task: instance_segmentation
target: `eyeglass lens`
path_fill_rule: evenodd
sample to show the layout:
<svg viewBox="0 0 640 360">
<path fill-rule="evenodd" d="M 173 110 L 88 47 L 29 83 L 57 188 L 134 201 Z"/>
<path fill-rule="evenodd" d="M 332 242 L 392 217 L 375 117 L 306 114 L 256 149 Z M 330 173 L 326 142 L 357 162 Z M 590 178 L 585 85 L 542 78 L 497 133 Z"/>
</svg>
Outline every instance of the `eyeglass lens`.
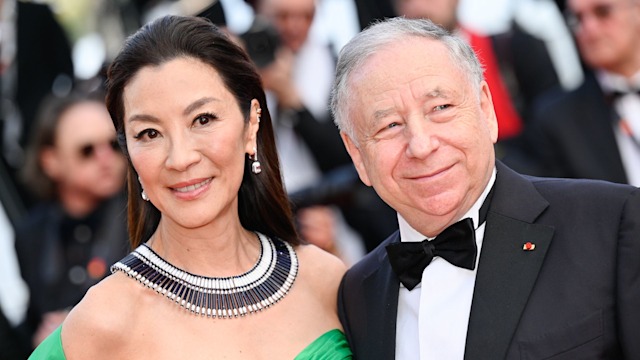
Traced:
<svg viewBox="0 0 640 360">
<path fill-rule="evenodd" d="M 79 149 L 80 154 L 83 159 L 87 159 L 93 156 L 95 156 L 94 155 L 96 151 L 96 147 L 100 145 L 100 144 L 89 143 L 89 144 L 84 145 Z M 108 143 L 110 147 L 113 151 L 118 152 L 120 151 L 118 143 L 116 139 L 112 139 Z"/>
</svg>

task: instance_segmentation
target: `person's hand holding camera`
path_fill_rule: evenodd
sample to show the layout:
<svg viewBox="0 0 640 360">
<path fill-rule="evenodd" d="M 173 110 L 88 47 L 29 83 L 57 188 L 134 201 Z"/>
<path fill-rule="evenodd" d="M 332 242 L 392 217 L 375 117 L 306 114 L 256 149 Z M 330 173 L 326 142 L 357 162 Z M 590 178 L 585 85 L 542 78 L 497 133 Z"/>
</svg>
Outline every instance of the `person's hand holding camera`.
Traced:
<svg viewBox="0 0 640 360">
<path fill-rule="evenodd" d="M 283 48 L 279 48 L 275 54 L 275 60 L 271 63 L 263 68 L 259 69 L 265 89 L 272 91 L 278 100 L 278 107 L 282 110 L 292 109 L 297 110 L 303 107 L 301 99 L 293 82 L 293 73 L 294 55 L 289 49 Z"/>
</svg>

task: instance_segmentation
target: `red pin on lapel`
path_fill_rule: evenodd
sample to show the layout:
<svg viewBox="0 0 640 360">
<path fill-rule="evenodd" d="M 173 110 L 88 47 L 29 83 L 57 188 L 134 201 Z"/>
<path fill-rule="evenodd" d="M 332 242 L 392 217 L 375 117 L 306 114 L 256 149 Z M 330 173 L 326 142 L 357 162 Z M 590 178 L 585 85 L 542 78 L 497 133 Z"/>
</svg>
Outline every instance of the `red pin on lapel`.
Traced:
<svg viewBox="0 0 640 360">
<path fill-rule="evenodd" d="M 526 251 L 531 251 L 535 250 L 535 244 L 531 242 L 526 242 L 523 246 L 523 250 Z"/>
</svg>

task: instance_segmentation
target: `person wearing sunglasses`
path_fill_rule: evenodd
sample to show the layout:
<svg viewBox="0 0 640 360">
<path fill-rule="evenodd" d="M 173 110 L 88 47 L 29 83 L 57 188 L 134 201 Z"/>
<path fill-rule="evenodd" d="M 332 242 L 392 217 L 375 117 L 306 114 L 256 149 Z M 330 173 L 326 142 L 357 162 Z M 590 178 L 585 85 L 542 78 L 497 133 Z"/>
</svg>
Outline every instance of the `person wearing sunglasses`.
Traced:
<svg viewBox="0 0 640 360">
<path fill-rule="evenodd" d="M 89 288 L 107 275 L 109 267 L 128 252 L 124 189 L 126 163 L 116 141 L 116 133 L 105 105 L 103 94 L 78 91 L 64 97 L 51 96 L 42 105 L 27 150 L 27 157 L 21 174 L 25 183 L 37 199 L 35 204 L 17 227 L 15 243 L 21 274 L 31 291 L 27 318 L 23 327 L 31 344 L 34 348 L 61 323 L 70 308 L 79 302 Z"/>
<path fill-rule="evenodd" d="M 573 91 L 561 94 L 552 94 L 547 101 L 541 103 L 534 117 L 529 146 L 540 168 L 538 175 L 598 179 L 640 186 L 640 0 L 568 0 L 567 5 L 567 21 L 573 31 L 582 59 L 591 71 L 581 86 Z"/>
</svg>

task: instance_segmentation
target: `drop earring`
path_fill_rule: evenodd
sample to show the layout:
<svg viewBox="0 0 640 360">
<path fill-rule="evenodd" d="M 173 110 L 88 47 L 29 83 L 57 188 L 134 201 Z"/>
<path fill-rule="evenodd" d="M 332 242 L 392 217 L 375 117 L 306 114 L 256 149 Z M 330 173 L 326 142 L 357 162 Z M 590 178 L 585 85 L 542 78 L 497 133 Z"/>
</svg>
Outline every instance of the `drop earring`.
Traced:
<svg viewBox="0 0 640 360">
<path fill-rule="evenodd" d="M 254 153 L 253 155 L 249 155 L 249 158 L 253 161 L 251 165 L 251 170 L 254 174 L 258 174 L 261 173 L 261 165 L 259 161 L 258 162 L 257 151 L 255 147 L 254 149 Z"/>
<path fill-rule="evenodd" d="M 140 177 L 138 177 L 139 182 L 142 190 L 141 195 L 142 199 L 145 201 L 149 201 L 149 199 L 147 195 L 142 186 L 140 179 Z"/>
</svg>

